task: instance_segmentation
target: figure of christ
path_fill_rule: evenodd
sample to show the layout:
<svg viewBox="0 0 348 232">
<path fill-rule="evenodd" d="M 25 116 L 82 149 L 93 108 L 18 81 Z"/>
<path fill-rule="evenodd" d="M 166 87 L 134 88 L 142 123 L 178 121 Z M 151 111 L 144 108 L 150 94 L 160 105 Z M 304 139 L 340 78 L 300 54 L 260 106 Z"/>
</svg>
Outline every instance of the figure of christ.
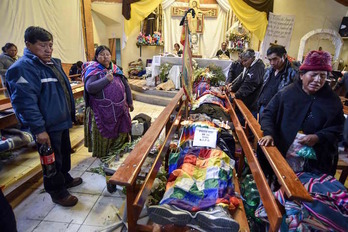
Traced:
<svg viewBox="0 0 348 232">
<path fill-rule="evenodd" d="M 193 8 L 196 14 L 197 15 L 193 18 L 191 13 L 188 14 L 189 26 L 191 33 L 198 33 L 203 34 L 204 22 L 204 15 L 207 14 L 214 13 L 214 11 L 212 10 L 208 10 L 204 11 L 200 9 L 200 5 L 199 0 L 190 0 L 189 4 L 190 8 Z"/>
</svg>

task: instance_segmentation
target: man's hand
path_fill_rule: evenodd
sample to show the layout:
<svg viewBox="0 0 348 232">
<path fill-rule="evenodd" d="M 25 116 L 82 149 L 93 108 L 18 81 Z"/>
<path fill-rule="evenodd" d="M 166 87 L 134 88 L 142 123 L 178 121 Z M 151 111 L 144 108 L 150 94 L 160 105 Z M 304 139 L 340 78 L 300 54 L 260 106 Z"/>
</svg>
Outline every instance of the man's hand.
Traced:
<svg viewBox="0 0 348 232">
<path fill-rule="evenodd" d="M 319 137 L 315 134 L 308 134 L 310 135 L 306 135 L 303 137 L 298 139 L 298 142 L 303 145 L 306 145 L 312 147 L 317 143 L 319 142 Z"/>
<path fill-rule="evenodd" d="M 50 139 L 48 134 L 46 133 L 48 132 L 43 132 L 41 133 L 36 135 L 36 139 L 37 143 L 42 144 L 43 144 L 47 143 L 49 147 L 50 146 L 51 147 Z"/>
<path fill-rule="evenodd" d="M 274 146 L 274 141 L 272 136 L 268 135 L 263 137 L 258 141 L 258 144 L 261 146 Z"/>
</svg>

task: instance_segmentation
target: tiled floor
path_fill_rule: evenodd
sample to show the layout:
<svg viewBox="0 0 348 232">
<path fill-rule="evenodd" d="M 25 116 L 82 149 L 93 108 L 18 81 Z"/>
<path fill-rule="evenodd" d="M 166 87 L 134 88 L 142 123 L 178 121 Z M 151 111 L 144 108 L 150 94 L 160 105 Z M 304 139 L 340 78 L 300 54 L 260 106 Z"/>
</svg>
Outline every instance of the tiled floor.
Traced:
<svg viewBox="0 0 348 232">
<path fill-rule="evenodd" d="M 49 195 L 43 191 L 43 184 L 37 189 L 14 209 L 17 222 L 17 228 L 19 232 L 45 231 L 56 232 L 74 232 L 79 231 L 83 232 L 98 231 L 104 231 L 109 226 L 120 221 L 117 212 L 122 218 L 122 206 L 125 201 L 125 195 L 119 190 L 112 194 L 107 191 L 105 177 L 88 171 L 92 167 L 98 167 L 100 163 L 99 159 L 93 158 L 86 148 L 81 145 L 72 157 L 72 169 L 70 173 L 75 177 L 80 176 L 83 178 L 83 183 L 79 186 L 70 189 L 71 193 L 78 197 L 79 201 L 76 206 L 68 208 L 62 207 L 53 203 Z M 139 102 L 134 102 L 134 110 L 131 114 L 132 118 L 139 113 L 145 113 L 155 119 L 165 107 L 151 105 Z M 106 231 L 122 231 L 121 226 L 119 228 Z"/>
</svg>

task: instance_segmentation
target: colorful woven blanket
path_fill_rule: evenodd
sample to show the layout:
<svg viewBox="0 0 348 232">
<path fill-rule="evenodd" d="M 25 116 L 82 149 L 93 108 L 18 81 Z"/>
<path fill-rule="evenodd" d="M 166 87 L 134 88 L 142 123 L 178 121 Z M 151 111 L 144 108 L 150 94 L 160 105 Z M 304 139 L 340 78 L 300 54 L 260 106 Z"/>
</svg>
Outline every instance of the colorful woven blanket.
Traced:
<svg viewBox="0 0 348 232">
<path fill-rule="evenodd" d="M 189 211 L 194 212 L 207 209 L 218 204 L 224 204 L 229 205 L 230 196 L 234 196 L 234 186 L 232 182 L 234 161 L 229 158 L 223 151 L 215 149 L 195 148 L 186 148 L 178 153 L 174 153 L 170 154 L 169 163 L 169 176 L 164 196 L 160 203 L 161 204 L 170 204 Z"/>
</svg>

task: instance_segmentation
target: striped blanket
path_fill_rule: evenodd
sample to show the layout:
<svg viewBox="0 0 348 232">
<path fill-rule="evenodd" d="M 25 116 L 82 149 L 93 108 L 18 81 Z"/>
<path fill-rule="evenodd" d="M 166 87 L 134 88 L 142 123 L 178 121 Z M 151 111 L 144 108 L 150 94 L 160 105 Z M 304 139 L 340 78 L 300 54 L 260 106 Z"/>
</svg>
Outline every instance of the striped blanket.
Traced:
<svg viewBox="0 0 348 232">
<path fill-rule="evenodd" d="M 287 200 L 284 196 L 283 192 L 280 190 L 274 193 L 275 196 L 281 204 L 285 206 L 286 212 L 286 219 L 283 223 L 281 231 L 293 231 L 348 231 L 348 192 L 342 184 L 333 177 L 326 174 L 320 175 L 315 175 L 317 174 L 303 172 L 297 174 L 301 182 L 313 198 L 313 202 L 300 202 Z M 267 215 L 263 205 L 261 204 L 255 213 L 255 216 L 267 221 Z"/>
<path fill-rule="evenodd" d="M 97 75 L 102 72 L 102 76 L 105 76 L 107 74 L 108 70 L 101 64 L 95 61 L 89 61 L 91 62 L 87 62 L 82 65 L 82 80 L 85 82 L 89 76 L 92 76 Z M 113 73 L 116 74 L 122 75 L 123 73 L 118 67 L 111 62 L 111 70 L 113 70 Z"/>
</svg>

